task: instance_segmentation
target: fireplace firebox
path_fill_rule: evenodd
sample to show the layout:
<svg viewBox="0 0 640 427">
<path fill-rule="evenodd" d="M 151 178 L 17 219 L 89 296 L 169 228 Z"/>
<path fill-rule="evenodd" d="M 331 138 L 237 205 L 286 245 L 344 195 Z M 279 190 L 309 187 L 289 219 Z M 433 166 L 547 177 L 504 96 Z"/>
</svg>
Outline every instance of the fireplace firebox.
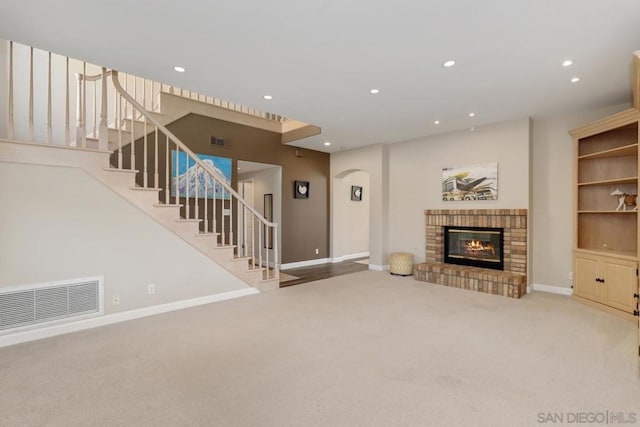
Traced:
<svg viewBox="0 0 640 427">
<path fill-rule="evenodd" d="M 504 243 L 504 228 L 469 227 L 444 226 L 444 263 L 472 266 L 500 270 L 504 269 L 503 247 Z"/>
</svg>

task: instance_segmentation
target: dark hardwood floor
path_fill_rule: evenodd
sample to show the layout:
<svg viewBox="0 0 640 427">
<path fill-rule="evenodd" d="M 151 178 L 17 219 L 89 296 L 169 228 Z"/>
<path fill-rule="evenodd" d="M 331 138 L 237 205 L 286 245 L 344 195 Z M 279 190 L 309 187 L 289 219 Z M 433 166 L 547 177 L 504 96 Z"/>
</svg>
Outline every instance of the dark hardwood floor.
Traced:
<svg viewBox="0 0 640 427">
<path fill-rule="evenodd" d="M 354 262 L 358 260 L 351 260 L 338 263 L 331 263 L 314 266 L 283 270 L 281 271 L 287 274 L 298 277 L 299 278 L 285 282 L 281 282 L 280 287 L 285 287 L 314 281 L 361 271 L 368 270 L 368 264 Z"/>
</svg>

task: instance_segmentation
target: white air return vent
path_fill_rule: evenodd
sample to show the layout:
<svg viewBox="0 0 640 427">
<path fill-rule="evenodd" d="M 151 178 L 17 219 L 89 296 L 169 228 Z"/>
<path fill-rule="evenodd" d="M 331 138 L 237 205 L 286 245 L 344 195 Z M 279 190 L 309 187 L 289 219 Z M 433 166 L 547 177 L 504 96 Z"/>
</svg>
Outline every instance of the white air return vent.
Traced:
<svg viewBox="0 0 640 427">
<path fill-rule="evenodd" d="M 103 293 L 102 286 L 103 281 L 102 277 L 18 287 L 7 289 L 0 289 L 0 332 L 5 332 L 20 328 L 36 325 L 41 326 L 56 321 L 62 321 L 94 314 L 102 314 L 102 297 Z"/>
</svg>

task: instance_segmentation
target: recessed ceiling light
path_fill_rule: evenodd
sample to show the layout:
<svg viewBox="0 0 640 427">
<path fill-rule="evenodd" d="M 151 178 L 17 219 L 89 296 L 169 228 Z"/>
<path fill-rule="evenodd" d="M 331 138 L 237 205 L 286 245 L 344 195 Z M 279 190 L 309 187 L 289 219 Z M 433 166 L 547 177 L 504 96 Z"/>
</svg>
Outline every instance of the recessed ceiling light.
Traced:
<svg viewBox="0 0 640 427">
<path fill-rule="evenodd" d="M 372 94 L 377 94 L 379 93 L 379 89 L 371 89 L 369 92 Z"/>
<path fill-rule="evenodd" d="M 330 146 L 331 144 L 331 142 L 326 141 L 325 143 L 324 141 L 324 146 Z"/>
<path fill-rule="evenodd" d="M 442 64 L 443 66 L 448 68 L 453 66 L 457 63 L 453 60 L 447 60 Z"/>
<path fill-rule="evenodd" d="M 272 96 L 270 95 L 265 95 L 262 97 L 266 100 L 271 100 L 272 98 Z"/>
<path fill-rule="evenodd" d="M 571 66 L 573 62 L 570 60 L 565 60 L 562 64 L 563 67 L 567 67 Z"/>
<path fill-rule="evenodd" d="M 439 125 L 440 123 L 440 121 L 439 120 L 435 120 L 434 123 L 435 125 Z"/>
<path fill-rule="evenodd" d="M 573 77 L 571 80 L 572 83 L 575 83 L 580 81 L 580 78 L 578 77 Z"/>
<path fill-rule="evenodd" d="M 177 73 L 178 72 L 182 73 L 186 71 L 184 67 L 179 66 L 175 66 L 174 69 Z"/>
<path fill-rule="evenodd" d="M 469 112 L 469 117 L 474 117 L 475 115 L 475 113 L 471 112 L 470 114 Z"/>
</svg>

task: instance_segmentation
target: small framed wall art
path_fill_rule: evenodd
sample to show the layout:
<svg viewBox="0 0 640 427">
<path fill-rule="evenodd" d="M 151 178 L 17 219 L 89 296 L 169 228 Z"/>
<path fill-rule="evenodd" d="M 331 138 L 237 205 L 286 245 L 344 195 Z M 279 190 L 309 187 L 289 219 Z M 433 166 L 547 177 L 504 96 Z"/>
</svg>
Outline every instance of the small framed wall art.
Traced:
<svg viewBox="0 0 640 427">
<path fill-rule="evenodd" d="M 362 201 L 362 197 L 363 189 L 361 186 L 351 186 L 351 200 L 354 201 Z"/>
<path fill-rule="evenodd" d="M 300 181 L 296 180 L 295 182 L 294 180 L 294 198 L 297 199 L 308 199 L 309 197 L 309 182 L 307 181 Z"/>
</svg>

